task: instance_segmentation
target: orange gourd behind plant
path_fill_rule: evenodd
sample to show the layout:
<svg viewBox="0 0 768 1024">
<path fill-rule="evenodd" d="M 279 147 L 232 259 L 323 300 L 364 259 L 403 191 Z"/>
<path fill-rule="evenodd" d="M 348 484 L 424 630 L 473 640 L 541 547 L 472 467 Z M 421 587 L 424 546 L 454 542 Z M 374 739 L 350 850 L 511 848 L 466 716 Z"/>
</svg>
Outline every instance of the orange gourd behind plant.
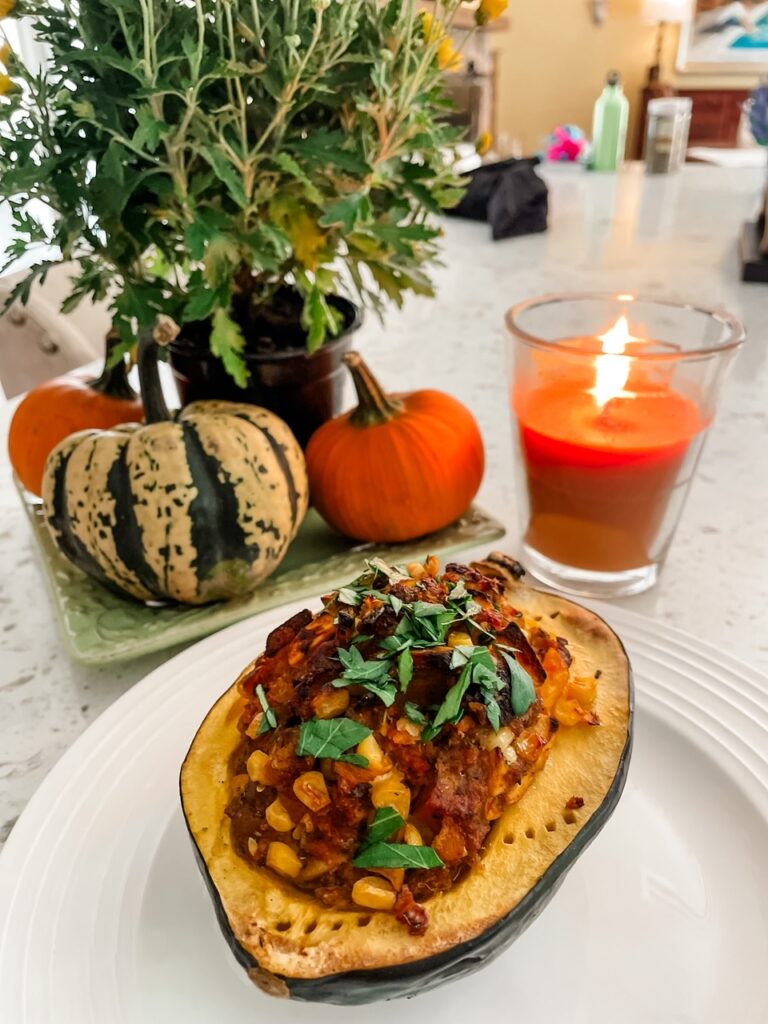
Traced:
<svg viewBox="0 0 768 1024">
<path fill-rule="evenodd" d="M 361 541 L 400 542 L 427 534 L 448 525 L 467 510 L 483 479 L 484 449 L 478 426 L 471 412 L 455 398 L 436 390 L 420 390 L 408 394 L 387 396 L 357 353 L 349 353 L 343 358 L 351 370 L 359 402 L 357 409 L 323 424 L 311 438 L 306 453 L 311 496 L 319 513 L 340 532 Z"/>
<path fill-rule="evenodd" d="M 115 366 L 108 369 L 107 364 L 117 339 L 110 334 L 107 339 L 105 366 L 100 376 L 94 380 L 77 373 L 59 376 L 31 390 L 20 403 L 11 422 L 8 444 L 10 461 L 19 479 L 26 489 L 36 495 L 41 495 L 43 474 L 47 457 L 57 444 L 72 433 L 88 428 L 106 429 L 124 422 L 140 422 L 143 418 L 142 402 L 128 382 L 125 362 L 122 358 Z"/>
</svg>

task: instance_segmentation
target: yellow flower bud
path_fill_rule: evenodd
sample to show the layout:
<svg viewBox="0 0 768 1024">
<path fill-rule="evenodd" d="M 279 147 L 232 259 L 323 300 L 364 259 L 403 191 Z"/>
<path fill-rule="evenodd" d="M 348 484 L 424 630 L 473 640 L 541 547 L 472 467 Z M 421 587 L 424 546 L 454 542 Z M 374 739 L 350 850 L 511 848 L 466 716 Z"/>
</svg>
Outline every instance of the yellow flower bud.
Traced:
<svg viewBox="0 0 768 1024">
<path fill-rule="evenodd" d="M 0 47 L 0 63 L 7 68 L 8 64 L 13 52 L 10 44 L 7 42 Z"/>
<path fill-rule="evenodd" d="M 422 16 L 422 23 L 424 39 L 427 44 L 438 44 L 437 53 L 438 64 L 442 71 L 459 71 L 464 63 L 449 34 L 443 22 L 435 18 L 429 11 L 423 11 Z"/>
<path fill-rule="evenodd" d="M 0 0 L 0 19 L 8 17 L 14 9 L 16 4 L 16 0 Z"/>
<path fill-rule="evenodd" d="M 500 17 L 508 9 L 508 0 L 482 0 L 475 14 L 475 20 L 478 25 L 483 26 Z"/>
<path fill-rule="evenodd" d="M 452 72 L 460 71 L 463 65 L 463 58 L 456 48 L 451 38 L 447 36 L 440 43 L 438 49 L 438 63 L 441 70 Z"/>
<path fill-rule="evenodd" d="M 428 11 L 422 11 L 422 23 L 424 39 L 428 43 L 434 43 L 444 38 L 446 34 L 444 24 L 438 19 L 436 19 L 432 13 Z"/>
<path fill-rule="evenodd" d="M 477 139 L 475 148 L 478 155 L 483 156 L 489 152 L 493 143 L 493 138 L 492 133 L 485 131 Z"/>
<path fill-rule="evenodd" d="M 7 74 L 0 74 L 0 95 L 6 95 L 15 89 L 15 84 Z"/>
</svg>

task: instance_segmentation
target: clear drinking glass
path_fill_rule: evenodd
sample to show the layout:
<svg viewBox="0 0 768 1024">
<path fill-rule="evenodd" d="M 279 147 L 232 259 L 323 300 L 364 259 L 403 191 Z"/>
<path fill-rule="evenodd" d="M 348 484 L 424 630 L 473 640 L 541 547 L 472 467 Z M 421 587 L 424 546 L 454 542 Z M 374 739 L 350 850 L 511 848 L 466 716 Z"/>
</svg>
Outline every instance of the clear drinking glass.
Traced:
<svg viewBox="0 0 768 1024">
<path fill-rule="evenodd" d="M 511 392 L 523 537 L 522 560 L 536 578 L 560 589 L 589 596 L 622 596 L 641 592 L 654 585 L 672 539 L 707 431 L 713 420 L 718 395 L 725 371 L 745 336 L 741 323 L 727 312 L 624 294 L 548 295 L 523 302 L 508 311 Z"/>
<path fill-rule="evenodd" d="M 651 174 L 677 172 L 684 164 L 687 150 L 692 108 L 692 101 L 690 97 L 660 97 L 647 102 L 647 124 L 644 157 L 647 172 Z"/>
</svg>

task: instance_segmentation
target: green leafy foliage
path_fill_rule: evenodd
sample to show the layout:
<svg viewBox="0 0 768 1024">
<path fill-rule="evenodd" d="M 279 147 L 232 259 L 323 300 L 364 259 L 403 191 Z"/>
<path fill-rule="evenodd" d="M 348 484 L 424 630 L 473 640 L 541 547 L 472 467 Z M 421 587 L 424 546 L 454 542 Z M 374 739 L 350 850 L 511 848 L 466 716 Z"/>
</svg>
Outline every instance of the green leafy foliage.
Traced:
<svg viewBox="0 0 768 1024">
<path fill-rule="evenodd" d="M 377 810 L 364 841 L 364 847 L 383 842 L 389 839 L 393 833 L 401 829 L 405 824 L 405 820 L 393 807 L 384 807 Z"/>
<path fill-rule="evenodd" d="M 457 619 L 455 611 L 441 604 L 418 601 L 404 606 L 405 614 L 399 623 L 394 636 L 389 638 L 391 642 L 417 649 L 438 646 L 444 644 L 451 626 Z"/>
<path fill-rule="evenodd" d="M 366 847 L 353 861 L 353 866 L 363 868 L 384 868 L 427 869 L 445 866 L 443 862 L 435 850 L 429 846 L 413 846 L 405 844 L 378 842 Z"/>
<path fill-rule="evenodd" d="M 328 758 L 348 761 L 363 767 L 367 767 L 368 761 L 359 755 L 344 753 L 370 735 L 372 731 L 365 726 L 348 718 L 327 719 L 313 719 L 301 724 L 297 752 L 298 756 L 313 756 L 317 758 Z"/>
<path fill-rule="evenodd" d="M 422 737 L 425 742 L 436 736 L 444 724 L 449 723 L 455 724 L 460 721 L 463 714 L 462 702 L 471 681 L 471 665 L 467 664 L 461 673 L 458 680 L 448 691 L 443 701 L 439 707 L 431 725 L 423 732 Z"/>
<path fill-rule="evenodd" d="M 488 719 L 493 728 L 498 730 L 500 726 L 500 708 L 497 698 L 498 692 L 505 687 L 505 682 L 498 673 L 496 662 L 488 649 L 484 647 L 459 646 L 455 649 L 452 658 L 451 667 L 466 666 L 470 676 L 470 682 L 479 689 L 487 710 Z"/>
<path fill-rule="evenodd" d="M 501 651 L 510 671 L 511 702 L 513 713 L 518 716 L 524 714 L 536 700 L 535 684 L 530 675 L 515 658 L 513 653 L 506 650 Z"/>
<path fill-rule="evenodd" d="M 276 713 L 269 704 L 263 685 L 259 684 L 256 688 L 256 694 L 262 707 L 263 715 L 262 721 L 259 730 L 260 735 L 278 727 L 278 719 Z"/>
<path fill-rule="evenodd" d="M 391 607 L 398 619 L 394 632 L 378 640 L 378 655 L 366 661 L 356 644 L 368 643 L 373 638 L 369 635 L 355 637 L 350 650 L 338 649 L 337 654 L 344 670 L 333 686 L 360 685 L 374 693 L 389 707 L 397 698 L 396 676 L 401 692 L 407 691 L 414 674 L 413 650 L 444 646 L 451 628 L 464 622 L 483 638 L 494 640 L 494 634 L 474 618 L 481 609 L 461 579 L 451 589 L 446 604 L 419 600 L 408 603 L 394 595 L 376 589 L 375 584 L 387 585 L 407 578 L 401 570 L 376 559 L 367 563 L 367 572 L 334 594 L 339 603 L 358 609 L 366 597 L 373 597 Z M 431 721 L 413 702 L 407 702 L 404 709 L 407 719 L 424 727 L 422 738 L 426 742 L 436 737 L 445 724 L 458 724 L 464 713 L 464 699 L 470 687 L 474 687 L 485 705 L 489 724 L 498 731 L 501 724 L 501 708 L 498 697 L 507 684 L 489 647 L 463 645 L 454 648 L 451 655 L 450 670 L 461 670 L 456 681 L 448 690 L 441 704 L 436 707 Z M 495 644 L 510 670 L 510 700 L 514 715 L 523 715 L 536 699 L 535 685 L 529 674 L 516 660 L 513 648 L 503 644 Z"/>
<path fill-rule="evenodd" d="M 247 373 L 241 353 L 245 345 L 245 340 L 240 328 L 225 309 L 219 307 L 214 311 L 210 343 L 211 351 L 222 359 L 225 367 L 239 386 L 244 387 L 247 382 Z"/>
<path fill-rule="evenodd" d="M 390 675 L 391 663 L 387 660 L 382 659 L 366 661 L 357 647 L 353 646 L 348 650 L 338 648 L 337 655 L 344 668 L 343 674 L 332 683 L 336 687 L 342 687 L 350 685 L 359 685 L 377 695 L 387 707 L 394 703 L 397 691 L 396 686 Z"/>
<path fill-rule="evenodd" d="M 405 648 L 400 652 L 398 660 L 398 673 L 401 691 L 406 691 L 413 677 L 414 667 L 412 652 L 410 648 Z"/>
<path fill-rule="evenodd" d="M 285 283 L 301 292 L 309 349 L 317 348 L 342 325 L 327 296 L 342 291 L 380 313 L 388 300 L 400 306 L 406 293 L 432 294 L 425 268 L 436 259 L 439 231 L 427 221 L 432 213 L 459 200 L 460 190 L 445 155 L 460 134 L 444 120 L 446 104 L 438 58 L 440 32 L 426 38 L 415 0 L 187 0 L 88 0 L 79 4 L 24 0 L 23 11 L 51 58 L 40 71 L 13 58 L 10 71 L 18 87 L 0 99 L 0 200 L 10 204 L 15 234 L 5 265 L 35 249 L 56 261 L 79 261 L 66 309 L 87 296 L 99 300 L 109 295 L 115 323 L 126 344 L 161 311 L 180 322 L 212 319 L 211 345 L 240 384 L 247 375 L 241 352 L 249 323 Z M 436 16 L 450 26 L 460 0 L 436 0 Z M 39 264 L 15 293 L 24 300 L 32 279 L 43 275 L 47 265 Z"/>
<path fill-rule="evenodd" d="M 404 708 L 406 716 L 409 720 L 417 724 L 424 726 L 428 724 L 428 720 L 415 703 L 411 702 L 406 702 Z"/>
</svg>

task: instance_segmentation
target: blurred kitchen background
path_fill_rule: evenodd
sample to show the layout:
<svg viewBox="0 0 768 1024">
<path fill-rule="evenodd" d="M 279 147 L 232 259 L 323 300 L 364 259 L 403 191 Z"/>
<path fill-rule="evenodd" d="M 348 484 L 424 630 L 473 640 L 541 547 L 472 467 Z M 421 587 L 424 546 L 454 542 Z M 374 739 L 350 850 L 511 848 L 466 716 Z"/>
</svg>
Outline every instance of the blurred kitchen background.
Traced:
<svg viewBox="0 0 768 1024">
<path fill-rule="evenodd" d="M 584 165 L 588 159 L 595 104 L 611 70 L 617 70 L 630 110 L 625 142 L 621 149 L 627 161 L 643 159 L 649 102 L 673 95 L 691 100 L 687 158 L 728 167 L 766 167 L 766 151 L 753 138 L 745 108 L 751 92 L 768 74 L 768 2 L 705 0 L 511 0 L 505 13 L 475 34 L 464 48 L 463 67 L 445 75 L 456 109 L 451 119 L 465 128 L 471 165 L 475 161 L 474 144 L 485 137 L 489 160 L 536 155 L 552 159 L 553 132 L 575 130 L 577 140 L 583 137 L 585 150 L 573 160 Z M 55 267 L 44 289 L 36 288 L 29 306 L 15 308 L 4 322 L 0 350 L 0 395 L 10 398 L 48 378 L 96 357 L 109 324 L 107 312 L 84 303 L 69 317 L 61 317 L 58 306 L 67 288 L 67 267 Z M 30 64 L 44 59 L 44 52 L 25 32 L 23 20 L 4 23 L 14 48 Z M 473 24 L 477 2 L 468 3 L 457 24 L 457 39 Z M 4 249 L 9 229 L 7 212 L 0 208 L 0 244 Z M 14 284 L 14 274 L 0 280 L 0 300 Z M 421 0 L 420 7 L 429 12 L 435 4 Z M 734 243 L 739 227 L 738 217 L 734 214 Z M 571 173 L 586 173 L 582 166 L 574 166 Z"/>
<path fill-rule="evenodd" d="M 594 103 L 611 68 L 620 71 L 630 106 L 627 157 L 641 158 L 645 108 L 649 99 L 663 94 L 690 96 L 693 102 L 689 144 L 710 147 L 732 147 L 753 144 L 743 129 L 742 108 L 751 90 L 768 71 L 768 3 L 747 3 L 712 0 L 511 0 L 506 15 L 475 37 L 465 72 L 451 77 L 452 90 L 467 125 L 476 136 L 486 130 L 493 132 L 500 155 L 528 155 L 541 150 L 555 125 L 576 124 L 589 133 Z M 750 45 L 739 41 L 747 35 Z"/>
</svg>

